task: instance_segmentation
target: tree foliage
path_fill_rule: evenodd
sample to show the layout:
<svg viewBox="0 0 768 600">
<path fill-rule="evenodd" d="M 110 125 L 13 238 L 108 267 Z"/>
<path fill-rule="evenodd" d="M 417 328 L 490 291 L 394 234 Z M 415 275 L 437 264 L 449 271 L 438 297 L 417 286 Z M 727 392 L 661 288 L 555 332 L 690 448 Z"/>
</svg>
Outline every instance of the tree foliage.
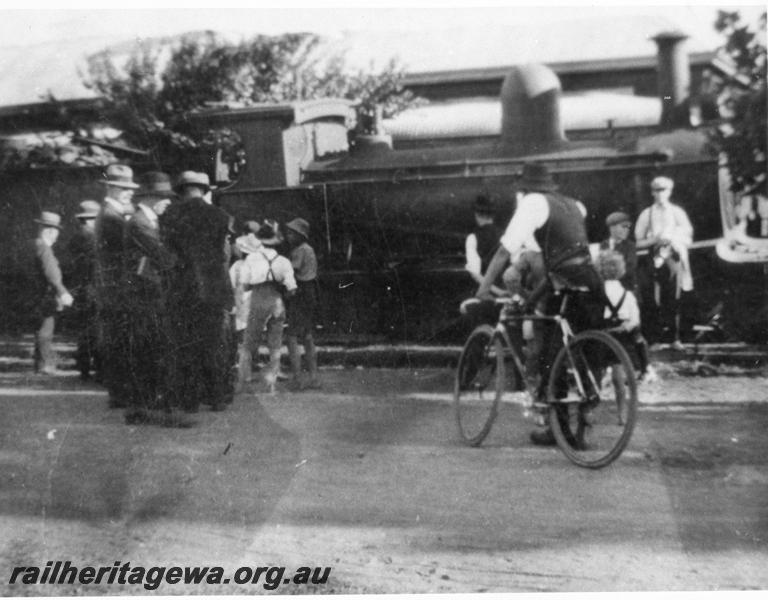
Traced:
<svg viewBox="0 0 768 600">
<path fill-rule="evenodd" d="M 726 119 L 715 135 L 717 145 L 726 156 L 734 191 L 753 190 L 766 194 L 766 138 L 768 134 L 768 124 L 766 120 L 766 104 L 768 100 L 766 93 L 766 13 L 762 15 L 757 31 L 751 31 L 748 25 L 744 24 L 738 12 L 719 11 L 715 26 L 716 30 L 724 35 L 726 41 L 720 52 L 733 66 L 733 72 L 724 83 L 720 95 L 721 113 Z"/>
<path fill-rule="evenodd" d="M 272 36 L 260 35 L 246 41 L 231 43 L 212 32 L 185 35 L 179 40 L 137 45 L 126 59 L 106 51 L 94 56 L 89 61 L 85 83 L 104 99 L 104 119 L 122 131 L 126 144 L 150 151 L 153 161 L 166 168 L 206 168 L 216 150 L 221 148 L 228 162 L 237 164 L 239 147 L 235 134 L 227 129 L 199 131 L 188 117 L 194 111 L 220 103 L 238 106 L 248 106 L 265 102 L 282 102 L 329 97 L 346 98 L 358 102 L 358 128 L 365 132 L 372 130 L 377 104 L 383 108 L 383 117 L 388 117 L 419 101 L 402 86 L 404 72 L 394 59 L 381 70 L 350 72 L 343 54 L 325 55 L 322 51 L 322 39 L 313 34 L 301 33 Z"/>
</svg>

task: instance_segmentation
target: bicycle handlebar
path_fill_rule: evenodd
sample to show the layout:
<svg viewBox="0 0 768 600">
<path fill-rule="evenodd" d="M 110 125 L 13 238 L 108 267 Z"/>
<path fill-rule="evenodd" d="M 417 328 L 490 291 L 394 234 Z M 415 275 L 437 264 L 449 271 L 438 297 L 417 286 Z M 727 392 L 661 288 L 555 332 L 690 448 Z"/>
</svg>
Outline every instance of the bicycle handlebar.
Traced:
<svg viewBox="0 0 768 600">
<path fill-rule="evenodd" d="M 523 302 L 519 303 L 520 308 L 522 313 L 531 313 L 538 302 L 551 286 L 548 279 L 544 279 Z M 469 307 L 485 302 L 493 302 L 494 305 L 507 306 L 514 304 L 516 302 L 510 297 L 498 297 L 488 300 L 484 300 L 476 297 L 472 297 L 463 301 L 460 306 L 460 310 L 461 314 L 466 314 Z"/>
</svg>

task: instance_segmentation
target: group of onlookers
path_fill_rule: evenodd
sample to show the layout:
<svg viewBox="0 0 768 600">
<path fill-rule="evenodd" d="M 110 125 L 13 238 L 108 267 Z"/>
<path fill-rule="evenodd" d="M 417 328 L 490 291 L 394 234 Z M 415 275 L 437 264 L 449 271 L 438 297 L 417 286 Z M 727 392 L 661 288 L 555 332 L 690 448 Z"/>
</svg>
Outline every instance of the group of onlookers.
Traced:
<svg viewBox="0 0 768 600">
<path fill-rule="evenodd" d="M 669 326 L 675 347 L 680 345 L 679 303 L 682 292 L 691 292 L 693 285 L 687 249 L 692 241 L 693 230 L 685 211 L 669 201 L 674 183 L 669 177 L 655 177 L 650 184 L 655 202 L 639 214 L 635 228 L 635 241 L 630 239 L 632 220 L 624 211 L 613 212 L 605 219 L 610 235 L 595 248 L 588 243 L 585 224 L 586 210 L 582 203 L 559 192 L 556 184 L 545 165 L 530 163 L 525 165 L 517 187 L 517 207 L 503 233 L 494 227 L 494 210 L 486 196 L 477 197 L 474 206 L 476 229 L 466 240 L 467 270 L 479 284 L 476 297 L 487 300 L 495 295 L 510 295 L 521 303 L 542 284 L 535 309 L 542 313 L 551 313 L 552 288 L 545 283 L 556 279 L 560 285 L 586 291 L 571 302 L 568 319 L 576 331 L 591 328 L 610 328 L 624 341 L 635 361 L 641 378 L 652 379 L 656 376 L 649 363 L 648 344 L 642 330 L 640 312 L 642 294 L 638 284 L 638 249 L 649 251 L 647 280 L 652 288 L 652 305 L 648 313 L 658 322 L 672 321 Z M 546 376 L 558 346 L 553 327 L 541 320 L 523 321 L 523 337 L 526 341 L 525 383 L 533 406 L 546 411 Z M 549 429 L 532 433 L 533 443 L 550 444 L 555 442 Z M 482 307 L 474 313 L 475 319 L 486 320 L 488 316 Z"/>
<path fill-rule="evenodd" d="M 653 337 L 659 341 L 665 334 L 675 346 L 679 346 L 681 333 L 679 309 L 681 296 L 694 288 L 687 248 L 692 244 L 693 228 L 684 209 L 669 200 L 675 183 L 669 178 L 661 176 L 653 179 L 650 186 L 655 202 L 640 213 L 633 230 L 632 218 L 622 210 L 609 213 L 605 223 L 610 235 L 591 249 L 597 267 L 604 264 L 609 273 L 601 273 L 604 279 L 617 280 L 632 295 L 621 307 L 625 314 L 635 301 L 645 300 L 644 311 L 653 323 Z M 479 195 L 473 205 L 476 228 L 466 239 L 466 270 L 480 284 L 500 241 L 502 232 L 495 225 L 495 208 L 486 195 Z M 490 284 L 490 290 L 495 295 L 519 294 L 527 289 L 532 290 L 546 275 L 544 262 L 536 240 L 529 237 L 511 258 L 503 274 Z M 638 272 L 638 250 L 649 256 L 640 266 L 647 267 Z M 586 216 L 586 210 L 581 203 L 577 202 L 580 211 Z M 619 277 L 613 276 L 617 271 L 621 273 Z M 639 307 L 636 312 L 639 324 Z"/>
<path fill-rule="evenodd" d="M 275 220 L 248 221 L 238 236 L 231 216 L 211 202 L 211 187 L 207 174 L 184 171 L 173 186 L 167 173 L 147 172 L 135 184 L 130 167 L 112 164 L 105 172 L 103 202 L 83 201 L 76 216 L 82 227 L 69 243 L 73 267 L 69 293 L 52 249 L 62 225 L 58 213 L 42 212 L 35 246 L 38 292 L 35 367 L 42 373 L 55 373 L 52 342 L 55 314 L 64 307 L 73 306 L 82 319 L 77 361 L 83 378 L 94 368 L 107 388 L 112 406 L 125 407 L 128 422 L 145 422 L 158 410 L 167 424 L 185 424 L 179 413 L 196 412 L 202 403 L 221 411 L 252 380 L 252 369 L 260 343 L 265 341 L 270 354 L 262 378 L 272 392 L 280 375 L 280 358 L 285 326 L 294 388 L 315 388 L 319 385 L 313 332 L 318 300 L 316 255 L 309 243 L 309 223 L 298 217 L 281 227 Z M 495 228 L 495 209 L 487 197 L 479 197 L 474 204 L 476 228 L 466 239 L 467 270 L 479 285 L 477 296 L 509 294 L 523 297 L 549 276 L 594 292 L 573 315 L 576 328 L 609 323 L 629 336 L 642 374 L 650 377 L 647 343 L 641 329 L 640 300 L 648 297 L 659 322 L 671 313 L 675 344 L 679 344 L 679 299 L 693 288 L 688 252 L 694 230 L 684 210 L 670 201 L 674 182 L 667 177 L 655 177 L 650 184 L 654 203 L 639 214 L 631 240 L 632 220 L 624 211 L 612 212 L 606 219 L 609 235 L 594 253 L 587 242 L 584 205 L 561 194 L 546 166 L 526 163 L 519 185 L 516 211 L 503 234 Z M 524 333 L 529 342 L 527 384 L 534 395 L 542 391 L 541 365 L 549 364 L 542 349 L 551 349 L 548 332 L 528 322 Z M 648 295 L 640 292 L 637 250 L 649 252 Z M 300 344 L 304 349 L 308 375 L 302 375 Z M 542 294 L 536 308 L 545 311 L 548 297 Z"/>
<path fill-rule="evenodd" d="M 286 317 L 289 317 L 286 330 L 292 377 L 291 386 L 295 389 L 318 389 L 317 355 L 314 339 L 315 316 L 318 302 L 317 277 L 317 258 L 309 242 L 309 223 L 301 218 L 296 218 L 285 224 L 285 237 L 276 221 L 268 219 L 261 224 L 248 221 L 246 233 L 235 240 L 235 248 L 241 257 L 230 267 L 230 279 L 235 292 L 235 317 L 238 342 L 238 373 L 237 388 L 240 389 L 251 380 L 253 356 L 263 338 L 269 351 L 269 359 L 263 378 L 270 391 L 274 391 L 280 371 L 280 358 Z M 308 377 L 303 378 L 299 342 L 304 346 Z M 277 251 L 287 241 L 289 249 L 287 257 Z"/>
<path fill-rule="evenodd" d="M 267 330 L 270 359 L 263 378 L 273 392 L 278 374 L 287 303 L 291 310 L 288 341 L 296 388 L 318 386 L 316 353 L 312 334 L 317 298 L 317 261 L 308 243 L 309 223 L 297 218 L 287 224 L 290 259 L 277 253 L 285 240 L 276 221 L 249 222 L 243 235 L 234 240 L 236 220 L 211 202 L 211 184 L 206 173 L 184 171 L 174 184 L 166 173 L 148 172 L 135 183 L 132 170 L 121 164 L 107 167 L 103 181 L 103 201 L 84 200 L 76 217 L 81 225 L 68 244 L 70 262 L 64 276 L 52 249 L 61 228 L 61 215 L 45 210 L 37 221 L 40 230 L 35 242 L 37 287 L 35 353 L 35 371 L 47 374 L 57 373 L 52 344 L 55 314 L 70 305 L 81 327 L 76 361 L 83 379 L 94 374 L 108 390 L 110 406 L 124 408 L 127 423 L 159 423 L 171 426 L 191 426 L 190 414 L 207 404 L 213 411 L 223 410 L 251 378 L 251 368 L 263 330 Z M 302 380 L 299 342 L 304 344 L 309 373 L 308 381 Z"/>
</svg>

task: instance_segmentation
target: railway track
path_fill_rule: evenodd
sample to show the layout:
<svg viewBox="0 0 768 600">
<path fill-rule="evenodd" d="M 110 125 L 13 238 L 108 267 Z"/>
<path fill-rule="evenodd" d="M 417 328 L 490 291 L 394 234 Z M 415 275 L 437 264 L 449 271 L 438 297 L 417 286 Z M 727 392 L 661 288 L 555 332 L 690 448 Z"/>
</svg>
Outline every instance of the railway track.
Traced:
<svg viewBox="0 0 768 600">
<path fill-rule="evenodd" d="M 351 345 L 319 345 L 318 350 L 320 364 L 324 366 L 353 367 L 379 367 L 402 368 L 453 366 L 461 348 L 456 345 L 388 344 L 367 345 L 363 344 Z M 651 350 L 651 361 L 657 363 L 686 362 L 686 368 L 702 375 L 714 374 L 718 366 L 739 367 L 735 374 L 755 372 L 761 373 L 768 369 L 768 346 L 739 343 L 719 344 L 684 344 L 682 350 L 675 349 L 669 344 L 652 345 Z M 20 338 L 0 338 L 0 371 L 20 370 L 30 365 L 33 349 L 33 340 L 30 335 Z M 54 347 L 60 357 L 61 369 L 74 368 L 75 342 L 69 339 L 57 338 Z M 262 349 L 265 356 L 267 349 Z"/>
</svg>

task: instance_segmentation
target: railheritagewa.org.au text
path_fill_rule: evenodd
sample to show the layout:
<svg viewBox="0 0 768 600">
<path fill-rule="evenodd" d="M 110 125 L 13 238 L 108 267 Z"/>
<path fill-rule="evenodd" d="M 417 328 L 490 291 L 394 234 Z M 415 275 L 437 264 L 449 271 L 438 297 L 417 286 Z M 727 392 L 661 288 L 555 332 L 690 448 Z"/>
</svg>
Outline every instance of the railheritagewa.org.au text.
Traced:
<svg viewBox="0 0 768 600">
<path fill-rule="evenodd" d="M 8 582 L 11 585 L 131 585 L 141 586 L 146 590 L 156 590 L 161 584 L 176 585 L 223 585 L 234 584 L 246 586 L 258 586 L 265 590 L 274 590 L 283 585 L 326 585 L 332 568 L 303 566 L 291 571 L 283 566 L 242 566 L 229 573 L 222 566 L 141 566 L 116 560 L 112 566 L 77 566 L 68 561 L 47 561 L 44 566 L 14 566 Z"/>
</svg>

